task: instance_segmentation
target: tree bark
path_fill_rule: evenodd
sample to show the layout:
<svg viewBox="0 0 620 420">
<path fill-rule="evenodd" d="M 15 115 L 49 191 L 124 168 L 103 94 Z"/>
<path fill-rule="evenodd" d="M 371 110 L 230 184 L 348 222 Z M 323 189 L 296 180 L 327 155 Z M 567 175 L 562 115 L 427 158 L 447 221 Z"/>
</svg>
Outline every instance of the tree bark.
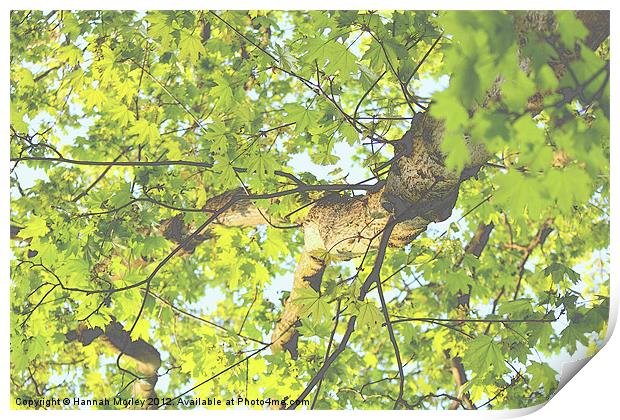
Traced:
<svg viewBox="0 0 620 420">
<path fill-rule="evenodd" d="M 390 238 L 389 246 L 403 247 L 425 231 L 430 223 L 446 220 L 450 216 L 457 199 L 459 187 L 462 181 L 475 175 L 488 158 L 488 154 L 481 148 L 470 146 L 471 161 L 461 173 L 450 172 L 444 165 L 444 157 L 440 150 L 443 133 L 443 124 L 426 114 L 420 113 L 413 118 L 411 128 L 397 144 L 396 153 L 401 155 L 389 171 L 386 184 L 380 190 L 359 197 L 348 197 L 337 195 L 329 195 L 312 207 L 303 225 L 304 231 L 305 247 L 295 274 L 294 288 L 310 287 L 311 283 L 308 279 L 314 277 L 319 286 L 324 265 L 311 256 L 326 252 L 338 259 L 345 260 L 361 255 L 378 246 L 378 240 L 390 217 L 395 216 L 402 221 L 395 226 Z M 292 326 L 297 323 L 301 307 L 294 302 L 297 293 L 293 292 L 286 301 L 282 316 L 274 328 L 272 350 L 276 352 L 282 350 L 290 340 L 298 338 Z M 296 348 L 290 353 L 296 356 Z"/>
<path fill-rule="evenodd" d="M 120 323 L 114 321 L 108 324 L 104 330 L 98 327 L 92 328 L 88 328 L 84 324 L 80 324 L 77 329 L 67 333 L 66 336 L 69 341 L 77 341 L 86 346 L 90 345 L 93 341 L 97 340 L 115 352 L 121 353 L 136 363 L 136 370 L 141 376 L 135 379 L 132 388 L 132 394 L 133 398 L 147 399 L 147 409 L 157 409 L 156 405 L 148 404 L 148 399 L 156 398 L 157 395 L 154 389 L 158 379 L 157 371 L 161 365 L 161 360 L 160 353 L 150 344 L 141 339 L 135 340 L 131 339 L 129 332 L 125 331 Z"/>
</svg>

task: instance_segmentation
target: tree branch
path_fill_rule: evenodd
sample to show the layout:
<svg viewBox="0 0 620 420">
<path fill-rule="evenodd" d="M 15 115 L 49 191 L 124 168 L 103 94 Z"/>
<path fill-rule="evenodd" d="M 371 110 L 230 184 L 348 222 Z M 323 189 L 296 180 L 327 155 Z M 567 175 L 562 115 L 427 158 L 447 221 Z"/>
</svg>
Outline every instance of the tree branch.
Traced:
<svg viewBox="0 0 620 420">
<path fill-rule="evenodd" d="M 327 358 L 319 370 L 310 381 L 304 390 L 296 400 L 301 401 L 306 398 L 319 381 L 321 381 L 332 364 L 346 348 L 351 335 L 355 329 L 356 316 L 354 315 L 349 318 L 346 330 L 337 349 Z M 391 234 L 397 222 L 392 219 L 387 223 L 383 232 L 379 246 L 377 255 L 371 272 L 362 286 L 359 295 L 358 300 L 363 301 L 367 294 L 371 284 L 380 282 L 380 272 L 385 256 Z M 287 408 L 293 411 L 298 405 L 298 403 L 294 403 Z"/>
<path fill-rule="evenodd" d="M 67 333 L 66 336 L 69 341 L 77 341 L 81 343 L 85 346 L 89 345 L 98 338 L 108 347 L 114 351 L 118 352 L 127 356 L 136 363 L 137 370 L 141 376 L 138 376 L 132 387 L 132 394 L 134 398 L 148 399 L 158 397 L 154 389 L 158 379 L 157 371 L 161 365 L 161 360 L 160 353 L 150 344 L 141 339 L 136 340 L 132 340 L 129 332 L 125 331 L 120 323 L 114 321 L 105 326 L 105 331 L 98 327 L 92 328 L 88 328 L 83 323 L 79 325 L 77 329 Z M 154 404 L 149 404 L 146 409 L 153 409 L 157 408 Z"/>
</svg>

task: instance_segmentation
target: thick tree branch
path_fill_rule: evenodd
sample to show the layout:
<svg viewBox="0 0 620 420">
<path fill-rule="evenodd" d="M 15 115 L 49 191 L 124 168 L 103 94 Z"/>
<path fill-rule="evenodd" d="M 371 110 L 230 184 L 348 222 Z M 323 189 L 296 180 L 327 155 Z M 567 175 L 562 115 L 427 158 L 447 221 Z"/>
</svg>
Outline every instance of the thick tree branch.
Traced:
<svg viewBox="0 0 620 420">
<path fill-rule="evenodd" d="M 132 340 L 129 332 L 125 331 L 120 323 L 114 321 L 107 325 L 104 330 L 98 327 L 92 328 L 88 328 L 84 324 L 80 324 L 77 329 L 67 333 L 66 336 L 69 341 L 77 341 L 87 346 L 97 339 L 113 351 L 123 354 L 136 363 L 136 369 L 139 374 L 132 386 L 132 394 L 134 398 L 148 399 L 158 397 L 154 389 L 158 379 L 157 371 L 161 365 L 161 360 L 160 353 L 150 344 L 141 339 L 136 340 Z M 154 405 L 149 405 L 146 409 L 153 409 L 158 408 Z"/>
<path fill-rule="evenodd" d="M 272 339 L 273 343 L 271 347 L 273 352 L 278 352 L 283 349 L 289 350 L 293 359 L 297 359 L 297 344 L 298 334 L 297 330 L 293 328 L 298 322 L 301 306 L 295 301 L 299 298 L 298 290 L 310 287 L 318 292 L 320 289 L 323 273 L 325 269 L 325 262 L 308 251 L 304 250 L 298 260 L 294 276 L 293 288 L 285 303 L 283 312 L 272 333 Z"/>
<path fill-rule="evenodd" d="M 356 317 L 354 314 L 348 321 L 347 328 L 339 345 L 336 349 L 325 361 L 320 369 L 310 381 L 304 390 L 296 400 L 301 401 L 306 398 L 319 381 L 321 381 L 332 364 L 347 347 L 348 342 L 355 329 Z M 380 272 L 385 256 L 392 232 L 396 224 L 395 220 L 390 220 L 386 225 L 385 229 L 382 234 L 376 258 L 371 272 L 368 276 L 361 288 L 358 300 L 363 301 L 367 294 L 371 284 L 380 282 Z M 294 403 L 287 408 L 292 410 L 296 408 L 298 404 Z"/>
</svg>

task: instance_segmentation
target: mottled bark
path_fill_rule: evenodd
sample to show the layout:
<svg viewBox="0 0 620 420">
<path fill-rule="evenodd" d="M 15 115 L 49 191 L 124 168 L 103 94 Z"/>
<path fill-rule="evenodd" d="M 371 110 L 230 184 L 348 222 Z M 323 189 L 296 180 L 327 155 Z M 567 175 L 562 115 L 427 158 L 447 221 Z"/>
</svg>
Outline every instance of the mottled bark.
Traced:
<svg viewBox="0 0 620 420">
<path fill-rule="evenodd" d="M 395 215 L 402 221 L 395 226 L 390 238 L 389 246 L 401 247 L 412 241 L 425 230 L 430 223 L 442 221 L 449 217 L 456 202 L 459 186 L 462 181 L 476 174 L 489 157 L 482 148 L 470 145 L 470 162 L 461 173 L 454 173 L 446 168 L 440 147 L 443 136 L 443 124 L 426 114 L 420 113 L 412 121 L 411 128 L 398 143 L 395 152 L 401 156 L 392 166 L 388 174 L 385 186 L 379 190 L 359 197 L 328 196 L 313 206 L 304 222 L 305 249 L 296 271 L 294 288 L 310 287 L 307 277 L 320 275 L 324 267 L 311 255 L 327 252 L 339 259 L 346 260 L 366 253 L 369 248 L 377 248 L 380 237 L 390 217 Z M 300 306 L 294 303 L 296 294 L 292 293 L 285 305 L 282 316 L 274 329 L 272 351 L 280 351 L 290 340 L 298 338 L 292 329 L 299 317 Z M 296 348 L 290 353 L 296 355 Z"/>
<path fill-rule="evenodd" d="M 136 340 L 132 340 L 129 332 L 125 331 L 120 323 L 116 322 L 112 322 L 106 326 L 105 331 L 99 327 L 91 328 L 86 327 L 84 324 L 80 324 L 76 330 L 70 331 L 65 335 L 69 341 L 77 341 L 87 346 L 96 340 L 117 353 L 121 353 L 126 357 L 135 362 L 138 375 L 132 386 L 132 396 L 135 398 L 145 399 L 158 397 L 154 389 L 158 379 L 157 371 L 161 365 L 161 358 L 159 352 L 150 344 L 141 339 Z M 158 407 L 153 405 L 148 405 L 146 409 L 154 409 Z"/>
<path fill-rule="evenodd" d="M 295 301 L 298 297 L 297 289 L 312 287 L 315 291 L 319 291 L 323 273 L 325 268 L 324 261 L 307 251 L 303 251 L 298 260 L 294 276 L 293 288 L 285 303 L 282 314 L 272 333 L 272 350 L 277 351 L 284 349 L 289 351 L 293 359 L 297 359 L 297 343 L 298 333 L 294 328 L 298 322 L 298 318 L 301 308 Z"/>
<path fill-rule="evenodd" d="M 576 15 L 588 29 L 589 34 L 585 41 L 588 47 L 594 50 L 606 39 L 607 39 L 610 33 L 610 10 L 583 10 L 581 11 L 576 11 Z"/>
</svg>

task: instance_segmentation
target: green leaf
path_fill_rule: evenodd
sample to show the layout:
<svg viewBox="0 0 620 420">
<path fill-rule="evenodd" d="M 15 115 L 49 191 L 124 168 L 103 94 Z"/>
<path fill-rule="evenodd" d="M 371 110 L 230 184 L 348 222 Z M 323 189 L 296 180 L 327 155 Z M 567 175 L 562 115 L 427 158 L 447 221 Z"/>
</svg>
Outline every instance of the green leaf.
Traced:
<svg viewBox="0 0 620 420">
<path fill-rule="evenodd" d="M 446 290 L 450 293 L 454 294 L 460 291 L 467 291 L 469 285 L 473 283 L 473 279 L 462 270 L 450 272 L 446 274 Z"/>
<path fill-rule="evenodd" d="M 62 264 L 60 268 L 56 270 L 56 273 L 63 281 L 65 285 L 74 286 L 79 286 L 88 284 L 90 273 L 88 262 L 80 258 L 69 258 Z"/>
<path fill-rule="evenodd" d="M 89 107 L 97 107 L 101 110 L 104 103 L 107 102 L 107 98 L 103 92 L 99 89 L 88 89 L 85 94 L 85 104 Z"/>
<path fill-rule="evenodd" d="M 357 316 L 358 323 L 361 327 L 372 328 L 376 326 L 380 326 L 384 320 L 384 316 L 374 303 L 366 301 L 357 305 L 355 313 Z"/>
<path fill-rule="evenodd" d="M 445 136 L 440 148 L 446 155 L 445 164 L 447 168 L 456 173 L 460 173 L 470 160 L 470 155 L 465 140 L 462 136 L 449 134 Z"/>
<path fill-rule="evenodd" d="M 209 92 L 213 97 L 218 99 L 218 102 L 222 104 L 223 106 L 227 106 L 233 103 L 233 92 L 231 86 L 223 79 L 218 81 L 216 85 Z"/>
<path fill-rule="evenodd" d="M 144 239 L 142 251 L 142 255 L 146 257 L 153 254 L 155 252 L 168 249 L 169 243 L 167 239 L 162 236 L 150 236 Z"/>
<path fill-rule="evenodd" d="M 119 186 L 119 190 L 112 195 L 109 200 L 110 204 L 113 208 L 118 208 L 125 205 L 130 201 L 131 197 L 131 185 L 128 183 L 123 183 Z"/>
<path fill-rule="evenodd" d="M 342 44 L 335 42 L 328 43 L 327 56 L 329 63 L 326 68 L 326 72 L 330 74 L 334 74 L 337 72 L 342 75 L 348 75 L 357 71 L 357 67 L 356 63 L 357 57 Z"/>
<path fill-rule="evenodd" d="M 532 362 L 527 368 L 527 373 L 531 375 L 531 379 L 528 381 L 533 390 L 537 390 L 542 386 L 548 394 L 552 393 L 557 388 L 558 384 L 556 377 L 558 375 L 556 371 L 550 367 L 547 363 Z"/>
<path fill-rule="evenodd" d="M 117 122 L 123 127 L 127 126 L 135 121 L 135 117 L 133 113 L 123 104 L 118 103 L 114 105 L 110 110 L 110 114 L 112 119 Z"/>
<path fill-rule="evenodd" d="M 197 61 L 200 55 L 206 55 L 206 50 L 202 43 L 201 39 L 199 34 L 195 32 L 190 32 L 186 30 L 183 30 L 180 37 L 179 48 L 180 49 L 179 56 L 181 60 L 188 58 L 192 62 Z"/>
<path fill-rule="evenodd" d="M 51 230 L 46 226 L 46 221 L 41 217 L 34 215 L 28 220 L 28 222 L 24 228 L 19 231 L 19 236 L 25 239 L 32 238 L 36 238 L 44 236 Z"/>
<path fill-rule="evenodd" d="M 470 341 L 467 345 L 467 349 L 463 357 L 464 365 L 481 375 L 490 372 L 497 376 L 509 371 L 504 360 L 504 356 L 500 345 L 494 342 L 493 338 L 489 336 L 483 335 Z"/>
<path fill-rule="evenodd" d="M 543 202 L 541 198 L 539 184 L 533 176 L 511 169 L 508 173 L 499 175 L 495 182 L 497 189 L 492 200 L 516 217 L 521 217 L 528 209 L 528 214 L 533 217 L 539 217 L 543 207 Z"/>
<path fill-rule="evenodd" d="M 263 179 L 267 177 L 267 175 L 271 174 L 277 166 L 275 159 L 270 155 L 261 153 L 248 160 L 248 168 L 247 168 L 250 173 L 254 173 L 258 175 L 259 179 Z"/>
<path fill-rule="evenodd" d="M 531 299 L 525 298 L 515 300 L 502 302 L 499 306 L 498 311 L 499 315 L 505 315 L 509 314 L 514 315 L 522 315 L 528 314 L 533 312 L 532 304 Z"/>
<path fill-rule="evenodd" d="M 548 171 L 545 182 L 548 186 L 548 192 L 551 197 L 557 204 L 559 209 L 564 213 L 571 213 L 573 205 L 579 205 L 587 202 L 591 194 L 591 189 L 589 176 L 586 171 L 575 166 L 572 166 L 564 169 L 552 169 Z"/>
<path fill-rule="evenodd" d="M 161 138 L 158 126 L 155 124 L 143 119 L 136 121 L 129 130 L 128 133 L 138 136 L 139 141 L 148 143 L 153 145 L 157 143 Z"/>
<path fill-rule="evenodd" d="M 275 46 L 276 55 L 280 64 L 284 69 L 289 70 L 296 71 L 297 67 L 297 59 L 286 46 L 283 46 L 277 43 Z"/>
<path fill-rule="evenodd" d="M 92 328 L 99 327 L 103 329 L 108 325 L 110 321 L 110 317 L 107 315 L 97 312 L 90 314 L 88 321 L 89 323 Z"/>
<path fill-rule="evenodd" d="M 28 125 L 24 122 L 23 118 L 24 116 L 24 112 L 20 112 L 17 107 L 17 104 L 13 101 L 11 101 L 10 110 L 10 121 L 12 126 L 18 131 L 24 133 L 28 133 Z"/>
<path fill-rule="evenodd" d="M 237 186 L 239 182 L 238 182 L 234 168 L 229 161 L 225 160 L 220 160 L 213 165 L 213 170 L 220 174 L 219 175 L 216 180 L 217 184 L 222 186 L 226 188 Z"/>
<path fill-rule="evenodd" d="M 147 30 L 149 36 L 160 41 L 161 50 L 167 50 L 170 46 L 174 38 L 173 33 L 179 29 L 175 21 L 168 20 L 165 14 L 161 12 L 148 12 L 147 19 L 150 23 L 150 24 Z"/>
<path fill-rule="evenodd" d="M 522 71 L 516 71 L 514 75 L 508 79 L 502 84 L 501 99 L 508 107 L 508 109 L 517 112 L 524 111 L 527 107 L 529 98 L 536 93 L 536 83 L 531 79 Z M 546 84 L 544 88 L 548 88 Z"/>
<path fill-rule="evenodd" d="M 566 275 L 570 280 L 571 280 L 572 284 L 577 284 L 580 280 L 580 275 L 569 267 L 566 266 L 560 263 L 554 263 L 544 269 L 543 272 L 545 277 L 551 275 L 554 283 L 559 284 Z"/>
<path fill-rule="evenodd" d="M 347 142 L 351 146 L 355 144 L 359 141 L 359 134 L 355 128 L 351 124 L 345 123 L 339 129 L 339 131 Z"/>
<path fill-rule="evenodd" d="M 571 49 L 574 47 L 576 41 L 585 39 L 589 32 L 581 20 L 577 19 L 574 11 L 557 11 L 555 14 L 559 29 L 560 37 L 565 46 Z"/>
<path fill-rule="evenodd" d="M 319 320 L 317 321 L 315 317 L 311 317 L 307 318 L 304 318 L 301 320 L 302 324 L 298 329 L 299 333 L 305 337 L 312 337 L 314 336 L 323 338 L 325 337 L 329 337 L 331 330 L 329 322 L 326 320 Z"/>
<path fill-rule="evenodd" d="M 326 299 L 322 298 L 318 293 L 311 288 L 296 288 L 293 292 L 296 297 L 293 301 L 295 304 L 300 305 L 302 309 L 299 316 L 309 316 L 316 322 L 329 317 L 330 315 L 330 309 L 329 304 Z"/>
<path fill-rule="evenodd" d="M 150 337 L 149 329 L 151 325 L 147 319 L 141 317 L 137 322 L 133 330 L 130 335 L 132 340 L 142 339 L 148 342 Z"/>
<path fill-rule="evenodd" d="M 576 352 L 577 348 L 577 343 L 580 343 L 585 346 L 589 345 L 589 341 L 582 328 L 574 322 L 572 322 L 562 330 L 560 334 L 560 345 L 568 351 L 571 355 Z"/>
<path fill-rule="evenodd" d="M 28 355 L 31 360 L 34 360 L 37 356 L 41 356 L 45 355 L 48 346 L 44 337 L 39 336 L 33 337 L 29 340 L 28 349 Z"/>
<path fill-rule="evenodd" d="M 213 143 L 210 148 L 210 151 L 220 154 L 225 153 L 228 149 L 229 143 L 227 135 L 228 131 L 225 125 L 219 122 L 209 124 L 209 136 Z"/>
<path fill-rule="evenodd" d="M 317 112 L 306 108 L 300 105 L 296 104 L 287 104 L 283 107 L 287 114 L 285 118 L 285 122 L 290 123 L 296 123 L 296 128 L 295 130 L 297 133 L 304 132 L 309 128 L 314 128 L 318 120 L 317 116 Z"/>
</svg>

